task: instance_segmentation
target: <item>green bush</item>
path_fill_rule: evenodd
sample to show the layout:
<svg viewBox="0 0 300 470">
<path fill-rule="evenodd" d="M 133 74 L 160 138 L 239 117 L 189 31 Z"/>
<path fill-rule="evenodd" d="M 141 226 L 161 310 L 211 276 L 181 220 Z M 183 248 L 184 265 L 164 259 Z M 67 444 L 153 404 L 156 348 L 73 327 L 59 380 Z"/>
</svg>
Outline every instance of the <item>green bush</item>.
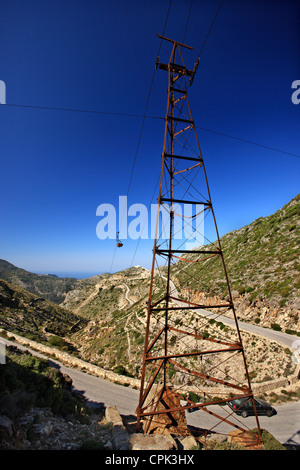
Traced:
<svg viewBox="0 0 300 470">
<path fill-rule="evenodd" d="M 48 340 L 48 343 L 52 346 L 62 350 L 68 350 L 68 345 L 61 337 L 57 336 L 50 336 Z"/>
<path fill-rule="evenodd" d="M 253 289 L 255 288 L 253 288 L 249 286 L 248 286 L 245 291 L 247 292 L 245 293 L 249 293 L 255 290 Z"/>
<path fill-rule="evenodd" d="M 22 413 L 29 403 L 33 406 L 49 407 L 54 413 L 64 416 L 75 413 L 78 408 L 82 416 L 82 403 L 78 396 L 71 392 L 70 385 L 59 370 L 50 367 L 48 361 L 34 356 L 27 352 L 21 351 L 13 347 L 7 347 L 6 364 L 0 375 L 0 412 L 2 404 L 13 400 L 16 414 Z"/>
<path fill-rule="evenodd" d="M 104 449 L 104 445 L 102 442 L 98 441 L 95 439 L 89 439 L 85 441 L 84 441 L 79 448 L 79 450 L 102 450 Z"/>
<path fill-rule="evenodd" d="M 189 399 L 194 403 L 196 403 L 200 401 L 200 397 L 195 393 L 193 392 L 189 392 Z"/>
<path fill-rule="evenodd" d="M 265 450 L 286 450 L 286 448 L 270 433 L 266 430 L 265 429 L 261 429 L 261 431 L 262 439 Z M 258 431 L 256 428 L 251 431 L 257 433 Z"/>
<path fill-rule="evenodd" d="M 297 335 L 298 334 L 297 331 L 290 329 L 286 329 L 285 332 L 287 334 L 293 335 Z"/>
<path fill-rule="evenodd" d="M 126 376 L 131 377 L 132 377 L 132 376 L 123 365 L 119 365 L 115 367 L 114 366 L 113 372 L 117 374 Z"/>
<path fill-rule="evenodd" d="M 246 447 L 236 444 L 238 443 L 232 442 L 212 442 L 210 445 L 209 449 L 212 450 L 236 450 L 240 451 L 242 450 L 246 450 Z"/>
</svg>

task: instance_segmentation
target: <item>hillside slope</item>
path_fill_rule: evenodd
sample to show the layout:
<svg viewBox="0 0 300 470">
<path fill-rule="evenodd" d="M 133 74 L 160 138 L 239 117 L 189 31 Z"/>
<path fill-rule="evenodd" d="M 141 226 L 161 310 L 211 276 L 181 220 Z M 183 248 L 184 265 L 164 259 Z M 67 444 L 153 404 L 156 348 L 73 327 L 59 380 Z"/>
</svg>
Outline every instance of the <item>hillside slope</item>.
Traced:
<svg viewBox="0 0 300 470">
<path fill-rule="evenodd" d="M 243 320 L 277 329 L 300 331 L 299 316 L 299 261 L 299 209 L 300 199 L 298 195 L 288 204 L 271 216 L 259 219 L 247 226 L 225 235 L 221 240 L 238 317 Z M 103 367 L 132 375 L 136 377 L 140 374 L 140 361 L 143 353 L 147 303 L 149 293 L 150 271 L 140 267 L 133 267 L 112 275 L 100 276 L 81 281 L 74 290 L 69 292 L 61 305 L 88 320 L 87 326 L 71 337 L 78 346 L 82 357 Z M 222 266 L 214 260 L 210 259 L 201 264 L 178 261 L 172 266 L 172 278 L 182 296 L 203 303 L 208 303 L 224 297 L 226 284 L 222 278 Z M 284 360 L 280 349 L 266 341 L 258 340 L 249 335 L 245 335 L 245 342 L 251 371 L 262 381 L 266 376 L 275 378 L 283 374 L 282 364 L 286 363 L 287 371 L 290 360 L 288 353 Z M 164 293 L 160 275 L 165 272 L 161 270 L 155 274 L 155 296 L 161 297 Z M 262 350 L 267 351 L 269 367 L 260 368 L 259 363 Z M 199 328 L 197 317 L 191 313 L 189 322 L 192 328 Z M 180 325 L 185 314 L 179 311 L 174 318 L 174 325 Z M 209 326 L 213 335 L 225 326 L 217 323 Z M 192 254 L 188 259 L 195 260 L 200 255 Z M 156 325 L 158 318 L 153 320 L 153 329 Z"/>
<path fill-rule="evenodd" d="M 133 267 L 99 279 L 96 277 L 81 283 L 75 291 L 68 293 L 65 300 L 61 305 L 69 309 L 88 320 L 87 326 L 72 336 L 72 340 L 77 344 L 81 355 L 87 360 L 103 367 L 117 372 L 128 373 L 134 377 L 138 373 L 140 360 L 143 351 L 146 322 L 146 309 L 149 292 L 150 276 L 150 271 L 141 267 Z M 161 296 L 161 287 L 158 281 L 153 292 L 155 296 Z"/>
<path fill-rule="evenodd" d="M 147 300 L 149 292 L 150 272 L 144 268 L 134 267 L 106 277 L 101 282 L 94 280 L 94 284 L 87 289 L 86 285 L 82 285 L 78 293 L 80 302 L 76 302 L 76 297 L 69 293 L 64 303 L 70 310 L 76 308 L 79 315 L 83 315 L 88 321 L 85 327 L 70 336 L 70 340 L 78 349 L 81 357 L 90 362 L 123 375 L 128 375 L 140 379 L 141 369 L 141 359 L 143 354 L 146 323 Z M 295 366 L 291 360 L 291 352 L 275 343 L 244 332 L 243 340 L 250 372 L 252 378 L 256 383 L 265 382 L 283 377 L 289 376 L 294 372 Z M 234 335 L 234 331 L 220 322 L 201 322 L 194 312 L 183 312 L 179 310 L 172 315 L 172 325 L 180 328 L 184 321 L 188 323 L 191 331 L 203 326 L 205 332 L 211 335 L 230 338 Z M 170 351 L 183 352 L 196 346 L 185 342 L 175 342 L 171 337 L 170 342 Z M 170 370 L 169 379 L 178 383 L 185 383 L 186 375 Z M 162 296 L 160 276 L 156 271 L 155 280 L 154 299 Z M 151 329 L 156 330 L 161 328 L 163 318 L 159 315 L 151 320 Z M 236 364 L 231 371 L 227 362 L 227 371 L 229 375 L 235 372 Z M 187 365 L 192 365 L 193 361 L 186 360 Z"/>
<path fill-rule="evenodd" d="M 78 282 L 78 280 L 74 278 L 62 278 L 52 275 L 42 275 L 33 273 L 17 267 L 7 261 L 0 259 L 0 278 L 19 286 L 39 296 L 56 303 L 61 303 L 64 299 L 67 292 L 75 288 Z"/>
<path fill-rule="evenodd" d="M 70 311 L 37 296 L 18 286 L 0 279 L 0 327 L 19 334 L 26 337 L 33 337 L 38 340 L 46 340 L 49 335 L 57 335 L 62 337 L 77 329 L 85 324 L 84 320 Z"/>
<path fill-rule="evenodd" d="M 0 305 L 2 323 L 10 331 L 14 328 L 21 332 L 38 331 L 41 336 L 49 331 L 66 336 L 66 340 L 73 345 L 83 359 L 119 373 L 140 377 L 140 366 L 143 353 L 150 279 L 150 270 L 137 266 L 116 273 L 96 276 L 76 282 L 75 287 L 68 292 L 60 306 L 63 311 L 55 310 L 56 305 L 48 303 L 2 281 L 2 299 Z M 298 196 L 270 217 L 259 219 L 245 227 L 225 235 L 221 240 L 237 313 L 240 319 L 285 331 L 300 332 L 299 307 L 299 229 L 300 197 Z M 205 304 L 224 298 L 226 284 L 221 276 L 222 270 L 214 257 L 199 263 L 186 263 L 180 260 L 173 264 L 171 274 L 180 296 Z M 290 376 L 294 371 L 295 365 L 291 360 L 291 351 L 285 349 L 276 343 L 243 332 L 243 341 L 251 377 L 257 383 Z M 205 335 L 212 337 L 223 336 L 230 338 L 233 333 L 230 328 L 218 321 L 203 322 L 195 311 L 176 310 L 172 315 L 172 326 L 179 329 L 184 321 L 192 331 L 202 329 Z M 153 302 L 165 295 L 164 270 L 155 270 Z M 176 337 L 170 337 L 170 348 L 184 353 L 186 349 L 197 348 L 197 344 L 176 343 Z M 162 316 L 158 314 L 152 318 L 150 327 L 156 332 L 163 324 Z M 184 384 L 184 375 L 170 370 L 170 379 Z M 189 261 L 197 260 L 199 254 L 188 254 Z M 80 328 L 73 331 L 80 317 Z M 228 367 L 227 374 L 235 373 L 234 369 Z M 54 315 L 52 322 L 50 312 Z M 187 359 L 187 367 L 191 365 Z"/>
<path fill-rule="evenodd" d="M 299 315 L 300 305 L 300 283 L 299 278 L 300 260 L 300 194 L 272 215 L 264 218 L 259 218 L 252 223 L 238 230 L 229 233 L 220 238 L 236 309 L 241 319 L 257 323 L 270 327 L 273 323 L 282 328 L 300 331 L 300 319 Z M 185 263 L 181 261 L 175 264 L 172 270 L 173 279 L 181 289 L 183 295 L 197 301 L 211 298 L 220 299 L 226 298 L 227 290 L 221 264 L 212 259 L 208 259 L 202 263 Z M 198 255 L 189 255 L 189 260 L 196 260 Z"/>
</svg>

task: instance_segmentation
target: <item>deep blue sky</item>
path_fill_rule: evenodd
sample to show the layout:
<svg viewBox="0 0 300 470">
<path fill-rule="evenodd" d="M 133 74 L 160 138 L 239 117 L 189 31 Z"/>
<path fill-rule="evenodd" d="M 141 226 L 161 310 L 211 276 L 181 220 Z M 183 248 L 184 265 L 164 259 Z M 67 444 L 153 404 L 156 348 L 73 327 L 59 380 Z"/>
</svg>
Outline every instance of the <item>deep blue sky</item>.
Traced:
<svg viewBox="0 0 300 470">
<path fill-rule="evenodd" d="M 142 118 L 0 105 L 1 210 L 0 257 L 28 270 L 41 273 L 100 273 L 110 270 L 115 244 L 112 240 L 100 241 L 96 235 L 96 207 L 104 202 L 117 205 L 119 195 L 126 195 L 142 123 Z M 156 33 L 162 33 L 170 0 L 136 1 L 104 0 L 0 0 L 0 79 L 6 83 L 6 104 L 66 108 L 144 115 L 159 42 Z M 300 78 L 299 42 L 300 8 L 298 1 L 225 0 L 203 50 L 197 74 L 189 94 L 195 125 L 295 154 L 300 156 L 299 141 L 300 106 L 292 103 L 292 82 Z M 220 234 L 242 227 L 259 217 L 270 215 L 299 193 L 299 158 L 270 150 L 199 129 L 198 134 L 205 161 Z M 164 122 L 148 118 L 145 122 L 129 194 L 128 204 L 139 203 L 149 206 L 160 169 Z M 194 0 L 185 41 L 196 49 L 185 54 L 186 64 L 193 66 L 219 4 L 218 0 Z M 190 4 L 190 0 L 173 0 L 165 32 L 166 36 L 182 41 Z M 167 79 L 165 72 L 156 71 L 147 114 L 154 116 L 165 116 Z M 138 243 L 128 239 L 114 257 L 113 271 L 130 267 Z M 133 263 L 149 267 L 152 255 L 152 240 L 139 243 Z M 161 60 L 168 60 L 170 49 L 164 45 L 161 50 Z"/>
</svg>

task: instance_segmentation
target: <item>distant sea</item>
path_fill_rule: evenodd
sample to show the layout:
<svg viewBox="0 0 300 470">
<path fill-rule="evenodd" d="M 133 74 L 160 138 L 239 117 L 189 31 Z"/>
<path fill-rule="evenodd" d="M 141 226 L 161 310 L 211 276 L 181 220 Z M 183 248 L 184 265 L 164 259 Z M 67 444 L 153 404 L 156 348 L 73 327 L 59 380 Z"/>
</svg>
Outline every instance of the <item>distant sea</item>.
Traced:
<svg viewBox="0 0 300 470">
<path fill-rule="evenodd" d="M 52 274 L 57 276 L 60 278 L 66 278 L 66 277 L 79 279 L 83 279 L 88 278 L 101 274 L 100 272 L 48 272 L 50 273 L 42 272 L 38 273 L 41 274 Z"/>
</svg>

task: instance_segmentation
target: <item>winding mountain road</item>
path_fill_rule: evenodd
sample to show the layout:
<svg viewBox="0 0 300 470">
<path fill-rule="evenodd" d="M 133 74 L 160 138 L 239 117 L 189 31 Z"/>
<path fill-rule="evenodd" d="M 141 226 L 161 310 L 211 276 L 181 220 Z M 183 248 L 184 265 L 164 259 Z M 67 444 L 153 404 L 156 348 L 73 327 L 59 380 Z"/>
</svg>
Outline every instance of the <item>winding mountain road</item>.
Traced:
<svg viewBox="0 0 300 470">
<path fill-rule="evenodd" d="M 282 344 L 290 348 L 293 348 L 297 340 L 295 336 L 291 335 L 281 332 L 248 323 L 240 321 L 238 321 L 238 325 L 240 330 L 247 331 L 254 334 L 264 337 Z M 208 318 L 216 319 L 221 322 L 230 326 L 235 326 L 235 322 L 233 318 L 231 318 L 199 308 L 194 311 Z M 178 298 L 178 292 L 176 287 L 172 281 L 170 281 L 171 291 L 171 295 Z M 188 304 L 178 301 L 174 302 L 179 306 L 185 306 Z"/>
<path fill-rule="evenodd" d="M 63 373 L 68 375 L 72 379 L 74 391 L 81 394 L 86 398 L 88 405 L 93 407 L 110 406 L 116 406 L 122 415 L 134 415 L 139 399 L 139 391 L 128 388 L 78 370 L 68 367 L 57 361 L 50 359 L 42 354 L 32 350 L 26 347 L 2 338 L 1 337 L 0 342 L 9 345 L 15 345 L 20 349 L 27 350 L 33 354 L 47 359 L 52 366 L 59 369 Z M 283 444 L 296 448 L 300 448 L 300 402 L 284 404 L 276 407 L 277 414 L 270 418 L 263 416 L 259 418 L 260 427 L 267 430 L 271 433 Z M 291 348 L 296 340 L 294 336 L 243 322 L 239 322 L 239 329 L 246 331 L 274 340 Z M 193 413 L 187 413 L 187 421 L 189 425 L 210 428 L 216 423 L 207 412 L 197 411 Z M 249 429 L 256 427 L 256 422 L 254 417 L 241 418 L 234 415 L 230 417 L 231 420 L 236 419 L 236 423 L 241 422 L 249 427 Z M 234 325 L 234 320 L 227 317 L 218 315 L 218 320 L 230 325 Z M 200 309 L 196 311 L 208 317 L 214 318 L 217 314 Z M 224 413 L 224 418 L 231 412 L 226 405 L 222 410 L 218 407 L 218 414 Z M 178 298 L 178 294 L 175 286 L 171 281 L 171 295 Z M 128 297 L 129 291 L 128 286 L 124 284 L 126 291 L 125 296 L 127 301 L 132 305 L 132 300 Z M 226 431 L 225 428 L 226 424 L 222 423 L 218 425 L 218 432 Z M 215 405 L 207 408 L 213 412 Z M 128 352 L 130 356 L 130 340 L 128 346 Z M 179 306 L 184 304 L 182 302 L 176 301 Z"/>
<path fill-rule="evenodd" d="M 60 370 L 63 374 L 67 374 L 73 380 L 73 389 L 84 396 L 89 406 L 93 407 L 110 406 L 116 406 L 122 415 L 134 415 L 139 399 L 139 391 L 119 385 L 66 366 L 24 346 L 5 339 L 1 337 L 0 341 L 8 345 L 15 345 L 20 349 L 27 350 L 33 354 L 48 359 L 50 365 Z M 281 405 L 276 407 L 277 414 L 269 418 L 264 416 L 259 418 L 260 427 L 267 430 L 276 437 L 279 442 L 295 448 L 300 446 L 300 402 Z M 215 420 L 211 419 L 210 415 L 202 411 L 197 411 L 193 413 L 187 413 L 187 420 L 188 424 L 193 426 L 210 428 L 215 424 Z M 246 425 L 251 429 L 256 427 L 255 418 L 251 417 L 245 418 L 231 416 L 231 420 L 236 419 L 237 425 L 239 421 Z M 230 411 L 228 407 L 223 407 L 222 413 L 227 416 Z M 222 432 L 222 423 L 218 427 L 218 432 Z M 214 405 L 207 409 L 214 411 Z M 220 415 L 220 407 L 218 407 L 218 412 Z"/>
</svg>

